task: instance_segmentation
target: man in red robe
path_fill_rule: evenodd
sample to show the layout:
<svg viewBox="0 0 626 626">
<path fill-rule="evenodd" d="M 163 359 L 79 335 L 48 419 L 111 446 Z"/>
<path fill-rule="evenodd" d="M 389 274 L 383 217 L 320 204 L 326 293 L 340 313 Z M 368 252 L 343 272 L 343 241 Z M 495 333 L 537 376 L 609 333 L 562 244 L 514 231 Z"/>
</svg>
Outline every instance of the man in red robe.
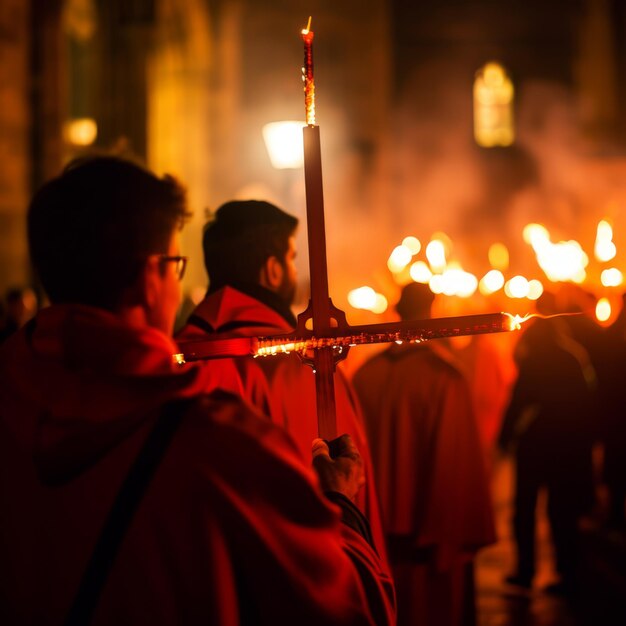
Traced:
<svg viewBox="0 0 626 626">
<path fill-rule="evenodd" d="M 238 375 L 228 367 L 178 366 L 171 359 L 177 348 L 170 337 L 181 296 L 180 283 L 187 259 L 179 253 L 178 231 L 187 215 L 184 191 L 171 177 L 159 178 L 131 163 L 106 156 L 73 164 L 36 194 L 28 211 L 30 257 L 52 303 L 0 348 L 0 623 L 13 625 L 80 624 L 224 625 L 329 624 L 393 624 L 393 589 L 377 555 L 364 536 L 367 523 L 351 500 L 362 481 L 356 449 L 348 437 L 339 439 L 340 454 L 332 460 L 322 439 L 315 442 L 314 463 L 320 478 L 303 461 L 287 435 L 235 396 L 214 387 L 238 388 Z"/>
<path fill-rule="evenodd" d="M 295 264 L 295 232 L 298 220 L 267 201 L 230 201 L 221 206 L 205 230 L 203 242 L 205 263 L 209 279 L 208 294 L 194 311 L 178 337 L 179 342 L 192 339 L 237 335 L 258 336 L 290 333 L 297 323 L 290 308 L 295 295 L 297 280 Z M 263 397 L 261 386 L 269 388 L 269 415 L 272 420 L 286 428 L 304 457 L 308 458 L 311 442 L 318 434 L 314 372 L 295 354 L 258 359 L 246 358 L 236 360 L 248 396 L 262 411 L 267 409 L 258 399 Z M 366 435 L 359 406 L 347 381 L 339 369 L 334 379 L 337 405 L 337 432 L 350 434 L 362 455 L 366 484 L 357 497 L 356 503 L 369 519 L 374 542 L 381 556 L 385 555 L 384 539 Z"/>
<path fill-rule="evenodd" d="M 393 345 L 369 360 L 355 374 L 353 383 L 361 401 L 368 429 L 398 601 L 398 624 L 405 625 L 454 626 L 473 623 L 472 560 L 478 548 L 493 542 L 495 538 L 492 512 L 481 447 L 468 384 L 445 349 L 434 343 Z M 433 295 L 428 286 L 414 283 L 404 288 L 396 309 L 403 320 L 429 318 Z"/>
</svg>

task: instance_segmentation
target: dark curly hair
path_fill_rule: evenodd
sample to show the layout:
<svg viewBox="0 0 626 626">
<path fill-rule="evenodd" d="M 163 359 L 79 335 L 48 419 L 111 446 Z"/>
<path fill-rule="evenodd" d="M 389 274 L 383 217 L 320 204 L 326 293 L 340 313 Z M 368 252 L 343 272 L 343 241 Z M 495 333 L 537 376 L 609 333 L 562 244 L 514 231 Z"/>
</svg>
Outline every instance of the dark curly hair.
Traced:
<svg viewBox="0 0 626 626">
<path fill-rule="evenodd" d="M 145 261 L 150 254 L 166 252 L 172 234 L 190 215 L 187 210 L 185 190 L 175 179 L 167 175 L 160 178 L 137 164 L 116 157 L 99 156 L 72 161 L 60 175 L 42 186 L 32 199 L 28 211 L 28 236 L 31 260 L 43 287 L 52 303 L 83 303 L 113 311 L 118 306 L 123 291 L 134 283 Z"/>
<path fill-rule="evenodd" d="M 286 213 L 274 205 L 264 201 L 248 200 L 227 202 L 219 207 L 212 220 L 205 227 L 203 241 L 205 266 L 209 277 L 209 292 L 213 292 L 227 285 L 244 288 L 258 284 L 260 269 L 269 257 L 274 256 L 282 262 L 288 249 L 289 239 L 293 234 L 298 224 L 297 218 Z"/>
</svg>

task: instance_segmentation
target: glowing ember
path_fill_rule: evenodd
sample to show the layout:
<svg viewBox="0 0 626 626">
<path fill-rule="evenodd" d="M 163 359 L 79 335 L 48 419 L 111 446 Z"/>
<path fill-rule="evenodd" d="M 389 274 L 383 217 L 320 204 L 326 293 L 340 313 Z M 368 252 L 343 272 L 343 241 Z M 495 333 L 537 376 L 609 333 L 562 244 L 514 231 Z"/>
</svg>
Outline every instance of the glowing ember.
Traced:
<svg viewBox="0 0 626 626">
<path fill-rule="evenodd" d="M 511 331 L 515 330 L 519 330 L 522 324 L 534 318 L 541 319 L 549 319 L 558 317 L 577 316 L 584 314 L 580 312 L 567 312 L 563 313 L 559 313 L 550 315 L 544 315 L 536 313 L 534 314 L 527 314 L 523 316 L 506 313 L 502 314 L 508 317 Z"/>
<path fill-rule="evenodd" d="M 502 313 L 509 319 L 510 329 L 511 331 L 520 329 L 522 324 L 532 318 L 538 316 L 535 314 L 528 314 L 524 316 L 521 316 L 517 314 L 514 315 L 509 313 Z"/>
<path fill-rule="evenodd" d="M 304 85 L 305 101 L 306 121 L 307 125 L 315 125 L 315 92 L 313 62 L 313 53 L 312 49 L 314 34 L 310 29 L 311 25 L 311 17 L 309 17 L 308 24 L 301 32 L 304 45 L 304 64 L 302 70 Z"/>
</svg>

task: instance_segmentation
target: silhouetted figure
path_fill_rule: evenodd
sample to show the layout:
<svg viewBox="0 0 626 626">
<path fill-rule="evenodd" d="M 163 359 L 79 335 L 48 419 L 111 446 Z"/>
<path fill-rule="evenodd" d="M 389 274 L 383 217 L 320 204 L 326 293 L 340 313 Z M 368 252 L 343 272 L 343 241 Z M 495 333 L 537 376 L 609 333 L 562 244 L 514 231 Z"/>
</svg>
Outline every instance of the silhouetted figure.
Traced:
<svg viewBox="0 0 626 626">
<path fill-rule="evenodd" d="M 585 349 L 595 375 L 595 382 L 592 386 L 594 398 L 591 424 L 594 441 L 600 441 L 602 425 L 606 420 L 607 402 L 607 395 L 611 393 L 611 383 L 615 370 L 611 361 L 617 347 L 614 343 L 613 333 L 599 325 L 595 318 L 596 296 L 574 283 L 563 283 L 559 288 L 556 298 L 557 313 L 566 313 L 565 317 L 559 318 L 566 324 L 569 335 Z"/>
<path fill-rule="evenodd" d="M 515 357 L 518 365 L 518 373 L 499 438 L 499 445 L 504 451 L 514 450 L 515 458 L 514 537 L 516 546 L 517 570 L 506 582 L 530 589 L 535 572 L 535 535 L 537 498 L 541 489 L 547 490 L 547 511 L 556 558 L 556 568 L 561 580 L 549 587 L 549 591 L 570 595 L 575 592 L 578 561 L 578 520 L 592 506 L 594 493 L 591 461 L 593 393 L 594 373 L 585 349 L 572 339 L 562 318 L 532 321 L 517 345 Z M 554 314 L 554 297 L 545 292 L 537 303 L 538 313 Z"/>
<path fill-rule="evenodd" d="M 622 309 L 619 316 L 607 331 L 607 340 L 608 350 L 606 374 L 603 380 L 603 393 L 601 398 L 602 414 L 600 437 L 603 449 L 603 458 L 602 479 L 608 491 L 608 500 L 607 523 L 609 527 L 626 531 L 626 387 L 624 383 L 624 375 L 626 371 L 626 295 L 624 293 Z"/>
<path fill-rule="evenodd" d="M 482 451 L 468 383 L 445 348 L 436 341 L 419 344 L 392 345 L 364 363 L 355 374 L 353 382 L 362 404 L 368 430 L 398 598 L 398 619 L 401 626 L 415 625 L 444 626 L 474 623 L 473 560 L 476 550 L 495 541 L 492 510 Z M 427 285 L 412 283 L 404 288 L 396 309 L 402 320 L 425 319 L 429 317 L 434 296 Z"/>
<path fill-rule="evenodd" d="M 179 230 L 188 215 L 184 190 L 169 175 L 161 178 L 129 162 L 103 157 L 76 162 L 38 191 L 28 209 L 30 258 L 52 303 L 0 347 L 0 623 L 4 625 L 201 625 L 240 626 L 394 624 L 393 587 L 365 533 L 367 522 L 352 501 L 363 479 L 357 450 L 349 437 L 339 437 L 336 459 L 330 459 L 329 446 L 318 438 L 313 449 L 316 474 L 284 432 L 236 396 L 215 388 L 217 368 L 197 364 L 177 365 L 172 357 L 178 348 L 171 338 L 187 258 L 180 254 Z"/>
</svg>

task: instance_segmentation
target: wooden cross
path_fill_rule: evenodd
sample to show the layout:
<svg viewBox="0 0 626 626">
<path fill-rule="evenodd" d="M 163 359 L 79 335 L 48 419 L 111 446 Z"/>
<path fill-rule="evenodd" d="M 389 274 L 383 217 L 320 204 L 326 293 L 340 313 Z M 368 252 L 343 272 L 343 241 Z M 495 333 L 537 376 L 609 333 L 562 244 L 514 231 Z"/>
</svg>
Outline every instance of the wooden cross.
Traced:
<svg viewBox="0 0 626 626">
<path fill-rule="evenodd" d="M 334 307 L 329 297 L 324 214 L 320 136 L 319 126 L 315 124 L 315 91 L 313 65 L 313 40 L 314 34 L 311 30 L 311 17 L 302 33 L 304 45 L 304 56 L 303 73 L 305 100 L 306 125 L 303 129 L 304 165 L 311 296 L 309 306 L 298 318 L 297 332 L 300 337 L 306 336 L 309 321 L 312 321 L 310 330 L 316 338 L 328 337 L 333 326 L 340 329 L 343 334 L 350 334 L 350 328 L 346 320 L 345 313 Z M 334 384 L 334 371 L 337 360 L 346 356 L 348 348 L 339 355 L 336 351 L 336 346 L 326 346 L 315 349 L 312 363 L 315 374 L 319 437 L 330 439 L 336 437 L 336 418 Z"/>
<path fill-rule="evenodd" d="M 517 329 L 526 318 L 500 313 L 356 326 L 348 325 L 344 312 L 335 307 L 329 298 L 320 140 L 320 131 L 315 122 L 315 110 L 311 18 L 302 33 L 305 48 L 303 73 L 307 124 L 303 129 L 304 165 L 311 296 L 307 309 L 299 315 L 295 333 L 270 337 L 238 337 L 190 341 L 181 345 L 183 352 L 173 356 L 178 363 L 202 359 L 250 355 L 267 356 L 295 352 L 314 368 L 319 436 L 329 440 L 337 436 L 334 385 L 334 373 L 337 362 L 345 358 L 350 347 L 361 344 L 370 343 L 411 341 L 415 342 L 444 337 L 509 331 Z"/>
</svg>

